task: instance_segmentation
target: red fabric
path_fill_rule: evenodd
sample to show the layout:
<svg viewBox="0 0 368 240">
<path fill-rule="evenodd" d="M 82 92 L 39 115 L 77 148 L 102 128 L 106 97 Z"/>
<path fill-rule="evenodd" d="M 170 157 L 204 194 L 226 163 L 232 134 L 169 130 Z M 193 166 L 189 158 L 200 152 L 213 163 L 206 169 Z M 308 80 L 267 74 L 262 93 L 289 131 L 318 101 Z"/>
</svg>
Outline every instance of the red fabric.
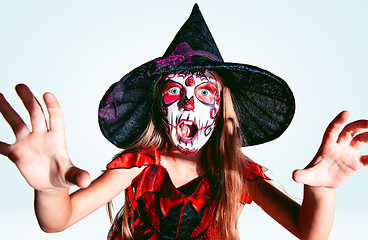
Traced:
<svg viewBox="0 0 368 240">
<path fill-rule="evenodd" d="M 155 151 L 143 151 L 143 150 L 139 152 L 134 152 L 126 153 L 116 158 L 107 165 L 107 168 L 110 169 L 124 168 L 127 169 L 134 167 L 140 167 L 144 165 L 148 165 L 156 163 L 155 162 Z"/>
<path fill-rule="evenodd" d="M 264 179 L 270 180 L 264 173 L 262 170 L 261 166 L 260 166 L 254 162 L 253 162 L 249 160 L 245 160 L 245 167 L 243 171 L 245 178 L 247 181 L 251 181 L 255 180 Z M 243 192 L 240 197 L 240 203 L 246 204 L 245 203 L 251 204 L 252 200 L 245 192 Z"/>
<path fill-rule="evenodd" d="M 134 220 L 132 232 L 134 239 L 173 239 L 185 236 L 186 239 L 214 239 L 213 230 L 210 224 L 213 217 L 213 212 L 211 208 L 212 201 L 210 197 L 210 183 L 207 177 L 203 177 L 193 194 L 186 196 L 181 193 L 173 184 L 166 169 L 161 166 L 159 153 L 156 149 L 152 151 L 143 151 L 131 153 L 126 153 L 116 158 L 108 164 L 107 169 L 128 168 L 146 166 L 138 176 L 132 180 L 131 184 L 127 190 L 129 201 L 133 211 L 128 214 L 134 214 Z M 253 162 L 246 161 L 244 172 L 247 180 L 268 179 L 264 174 L 260 166 Z M 109 235 L 110 239 L 126 239 L 121 236 L 121 218 L 119 215 L 115 221 L 117 227 L 111 229 Z M 240 197 L 240 203 L 251 203 L 252 200 L 244 193 Z M 161 225 L 165 221 L 174 225 L 171 232 Z M 193 226 L 190 225 L 190 220 L 182 220 L 190 214 L 197 223 Z"/>
</svg>

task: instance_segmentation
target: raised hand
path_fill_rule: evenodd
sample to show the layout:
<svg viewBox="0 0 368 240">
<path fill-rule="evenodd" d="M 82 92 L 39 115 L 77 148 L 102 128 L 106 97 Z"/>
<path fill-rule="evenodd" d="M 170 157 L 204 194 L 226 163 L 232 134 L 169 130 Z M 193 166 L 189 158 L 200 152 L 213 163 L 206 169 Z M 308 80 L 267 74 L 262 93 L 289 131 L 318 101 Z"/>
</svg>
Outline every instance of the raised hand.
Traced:
<svg viewBox="0 0 368 240">
<path fill-rule="evenodd" d="M 30 186 L 38 190 L 48 190 L 67 187 L 71 185 L 76 185 L 80 187 L 87 187 L 90 183 L 90 177 L 87 171 L 76 168 L 71 162 L 68 155 L 65 142 L 64 123 L 62 112 L 59 103 L 52 93 L 45 93 L 43 97 L 49 116 L 48 126 L 40 104 L 26 85 L 21 84 L 16 86 L 16 90 L 24 105 L 29 113 L 32 127 L 32 132 L 27 126 L 21 118 L 0 93 L 0 111 L 5 119 L 11 127 L 15 135 L 16 139 L 15 143 L 11 144 L 0 142 L 0 154 L 7 156 L 15 164 Z"/>
<path fill-rule="evenodd" d="M 316 155 L 309 165 L 305 169 L 294 171 L 293 178 L 296 182 L 303 183 L 310 186 L 316 186 L 332 188 L 336 188 L 352 176 L 358 170 L 368 165 L 368 156 L 361 156 L 360 151 L 364 144 L 368 142 L 368 120 L 358 120 L 344 126 L 350 115 L 348 111 L 343 111 L 330 123 L 324 135 L 322 143 Z"/>
</svg>

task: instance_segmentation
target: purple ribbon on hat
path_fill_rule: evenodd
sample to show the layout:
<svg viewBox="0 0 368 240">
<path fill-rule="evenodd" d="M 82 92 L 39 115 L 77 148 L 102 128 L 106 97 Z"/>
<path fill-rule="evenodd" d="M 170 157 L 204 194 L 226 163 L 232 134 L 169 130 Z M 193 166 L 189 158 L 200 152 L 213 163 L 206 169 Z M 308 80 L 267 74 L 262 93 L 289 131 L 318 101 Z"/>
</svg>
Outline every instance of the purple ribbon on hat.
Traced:
<svg viewBox="0 0 368 240">
<path fill-rule="evenodd" d="M 164 67 L 174 65 L 180 64 L 186 60 L 190 63 L 191 63 L 191 59 L 189 59 L 193 56 L 201 56 L 209 59 L 215 61 L 221 61 L 215 55 L 205 51 L 199 50 L 193 50 L 187 42 L 181 42 L 169 56 L 163 59 L 159 60 L 155 60 L 156 64 L 156 69 L 152 72 L 148 72 L 149 75 Z"/>
<path fill-rule="evenodd" d="M 100 117 L 105 119 L 107 120 L 114 121 L 114 123 L 117 119 L 117 116 L 116 101 L 120 101 L 122 98 L 123 90 L 120 86 L 118 83 L 110 94 L 106 101 L 107 105 L 104 107 L 100 109 L 99 114 Z"/>
</svg>

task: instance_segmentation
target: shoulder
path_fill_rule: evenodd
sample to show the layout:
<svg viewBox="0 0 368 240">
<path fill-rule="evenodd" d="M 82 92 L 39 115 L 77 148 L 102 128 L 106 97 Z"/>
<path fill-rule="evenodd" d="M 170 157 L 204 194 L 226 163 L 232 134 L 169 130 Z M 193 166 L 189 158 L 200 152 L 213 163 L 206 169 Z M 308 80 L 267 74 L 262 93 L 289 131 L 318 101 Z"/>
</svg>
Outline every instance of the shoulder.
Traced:
<svg viewBox="0 0 368 240">
<path fill-rule="evenodd" d="M 129 151 L 125 151 L 120 154 L 116 157 L 107 165 L 107 169 L 129 169 L 135 167 L 141 168 L 143 165 L 146 166 L 154 164 L 159 161 L 160 157 L 158 151 L 154 149 L 155 150 L 145 150 Z"/>
<path fill-rule="evenodd" d="M 249 181 L 263 179 L 270 180 L 264 173 L 264 171 L 267 171 L 267 168 L 258 164 L 249 158 L 244 155 L 242 156 L 241 156 L 243 167 L 243 176 L 245 181 Z"/>
<path fill-rule="evenodd" d="M 267 180 L 271 180 L 263 173 L 268 169 L 258 164 L 246 156 L 241 152 L 240 152 L 238 156 L 239 162 L 241 163 L 242 167 L 243 180 L 246 186 L 240 197 L 240 203 L 244 204 L 247 203 L 251 203 L 253 199 L 254 186 L 257 185 L 257 186 L 263 182 Z"/>
</svg>

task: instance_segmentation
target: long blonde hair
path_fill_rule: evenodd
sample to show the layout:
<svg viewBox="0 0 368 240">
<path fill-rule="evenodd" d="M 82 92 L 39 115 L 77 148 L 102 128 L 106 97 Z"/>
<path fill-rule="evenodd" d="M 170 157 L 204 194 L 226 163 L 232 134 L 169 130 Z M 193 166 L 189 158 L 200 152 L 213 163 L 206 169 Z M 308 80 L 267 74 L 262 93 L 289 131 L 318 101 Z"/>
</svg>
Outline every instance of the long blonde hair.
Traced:
<svg viewBox="0 0 368 240">
<path fill-rule="evenodd" d="M 239 193 L 244 192 L 245 184 L 242 173 L 243 165 L 241 154 L 242 135 L 229 88 L 225 85 L 221 77 L 216 73 L 219 80 L 221 91 L 222 105 L 214 132 L 205 147 L 208 150 L 203 152 L 208 156 L 202 158 L 201 164 L 206 171 L 206 175 L 210 181 L 210 191 L 213 201 L 214 216 L 212 224 L 217 239 L 239 239 L 237 224 L 242 205 L 239 203 L 240 197 Z M 161 77 L 156 84 L 153 97 L 154 101 L 149 122 L 142 136 L 130 147 L 124 151 L 130 150 L 149 149 L 155 148 L 164 153 L 168 148 L 169 139 L 163 129 L 160 110 L 159 110 L 162 87 L 164 77 Z M 128 199 L 128 193 L 126 189 L 125 196 L 124 212 L 122 218 L 122 231 L 125 236 L 132 238 L 131 230 L 133 217 L 127 215 L 131 210 Z M 109 202 L 108 209 L 110 219 L 112 222 L 111 205 Z"/>
</svg>

